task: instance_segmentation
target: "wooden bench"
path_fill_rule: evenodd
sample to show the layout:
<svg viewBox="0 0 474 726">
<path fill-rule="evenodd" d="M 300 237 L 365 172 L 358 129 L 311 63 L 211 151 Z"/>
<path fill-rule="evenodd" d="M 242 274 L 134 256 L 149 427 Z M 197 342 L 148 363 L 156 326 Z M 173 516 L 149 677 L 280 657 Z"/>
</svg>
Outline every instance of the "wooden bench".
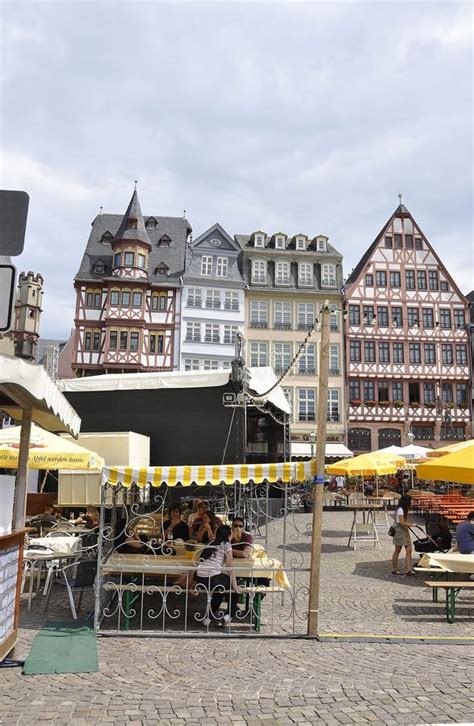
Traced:
<svg viewBox="0 0 474 726">
<path fill-rule="evenodd" d="M 169 585 L 140 585 L 132 582 L 128 583 L 115 583 L 110 581 L 103 584 L 103 589 L 116 594 L 125 593 L 125 604 L 124 608 L 125 618 L 125 623 L 124 628 L 128 631 L 130 618 L 130 610 L 140 593 L 151 595 L 155 593 L 173 593 L 179 595 L 186 593 L 190 593 L 194 596 L 198 596 L 203 590 L 197 590 L 194 584 L 190 587 L 184 587 L 177 584 Z M 253 585 L 248 586 L 239 586 L 240 594 L 247 595 L 247 609 L 249 605 L 248 599 L 252 596 L 252 608 L 251 610 L 254 628 L 256 632 L 260 632 L 261 626 L 261 607 L 263 596 L 269 593 L 281 593 L 285 592 L 285 588 L 279 586 Z M 221 590 L 222 594 L 237 593 L 233 590 Z M 132 596 L 136 593 L 136 597 Z"/>
<path fill-rule="evenodd" d="M 442 581 L 444 582 L 436 581 L 428 581 L 424 583 L 429 587 L 434 588 L 435 591 L 440 588 L 445 590 L 446 594 L 446 608 L 445 610 L 448 622 L 453 623 L 455 619 L 456 596 L 461 589 L 474 589 L 474 581 Z"/>
</svg>

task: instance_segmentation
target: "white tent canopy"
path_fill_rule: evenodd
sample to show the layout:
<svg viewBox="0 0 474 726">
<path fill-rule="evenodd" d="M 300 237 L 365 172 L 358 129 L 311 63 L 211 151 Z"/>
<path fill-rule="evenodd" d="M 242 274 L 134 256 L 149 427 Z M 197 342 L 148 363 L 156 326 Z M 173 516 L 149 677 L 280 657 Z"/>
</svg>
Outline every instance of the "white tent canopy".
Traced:
<svg viewBox="0 0 474 726">
<path fill-rule="evenodd" d="M 379 450 L 386 453 L 392 453 L 397 454 L 407 459 L 428 458 L 428 453 L 432 451 L 431 449 L 424 447 L 412 444 L 402 447 L 393 445 L 389 447 Z"/>
<path fill-rule="evenodd" d="M 335 442 L 336 443 L 329 443 L 331 442 L 325 444 L 325 457 L 328 458 L 335 457 L 348 458 L 353 456 L 353 452 L 348 449 L 344 444 Z M 312 445 L 308 442 L 295 442 L 291 444 L 291 456 L 304 456 L 311 457 L 311 451 Z M 315 445 L 313 445 L 313 454 L 315 449 Z"/>
</svg>

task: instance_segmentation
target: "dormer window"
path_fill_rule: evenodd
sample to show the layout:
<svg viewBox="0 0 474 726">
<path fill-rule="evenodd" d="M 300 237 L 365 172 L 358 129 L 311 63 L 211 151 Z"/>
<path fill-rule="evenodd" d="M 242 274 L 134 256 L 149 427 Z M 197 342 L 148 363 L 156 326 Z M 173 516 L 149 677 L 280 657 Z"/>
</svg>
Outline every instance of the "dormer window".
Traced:
<svg viewBox="0 0 474 726">
<path fill-rule="evenodd" d="M 227 277 L 228 271 L 228 257 L 217 257 L 216 262 L 216 276 L 223 277 Z"/>
<path fill-rule="evenodd" d="M 208 256 L 204 255 L 201 259 L 201 275 L 208 276 L 212 275 L 212 266 L 213 260 L 212 256 Z"/>
<path fill-rule="evenodd" d="M 100 241 L 103 242 L 107 243 L 110 242 L 111 239 L 113 239 L 113 235 L 108 231 L 107 231 L 103 233 L 103 234 Z"/>
<path fill-rule="evenodd" d="M 255 236 L 255 247 L 263 248 L 264 246 L 264 235 L 262 234 L 258 234 L 256 235 Z"/>
<path fill-rule="evenodd" d="M 275 248 L 278 249 L 285 249 L 285 238 L 282 236 L 277 236 L 275 239 Z"/>
<path fill-rule="evenodd" d="M 101 275 L 105 273 L 105 266 L 104 261 L 100 260 L 95 264 L 93 269 L 95 274 L 101 274 Z"/>
<path fill-rule="evenodd" d="M 127 221 L 127 229 L 137 229 L 137 219 L 129 217 Z"/>
<path fill-rule="evenodd" d="M 149 218 L 148 218 L 145 225 L 147 229 L 155 229 L 157 225 L 155 218 L 151 217 Z"/>
<path fill-rule="evenodd" d="M 326 246 L 326 242 L 327 240 L 323 237 L 319 238 L 317 238 L 316 247 L 317 251 L 320 252 L 325 252 L 327 248 Z"/>
<path fill-rule="evenodd" d="M 168 235 L 165 234 L 160 238 L 158 242 L 158 246 L 163 247 L 170 247 L 171 245 L 171 240 Z"/>
<path fill-rule="evenodd" d="M 167 270 L 168 268 L 164 265 L 160 265 L 157 269 L 157 274 L 160 276 L 164 276 L 167 274 Z"/>
<path fill-rule="evenodd" d="M 305 238 L 301 238 L 301 237 L 296 239 L 296 249 L 300 251 L 306 250 L 306 242 Z"/>
</svg>

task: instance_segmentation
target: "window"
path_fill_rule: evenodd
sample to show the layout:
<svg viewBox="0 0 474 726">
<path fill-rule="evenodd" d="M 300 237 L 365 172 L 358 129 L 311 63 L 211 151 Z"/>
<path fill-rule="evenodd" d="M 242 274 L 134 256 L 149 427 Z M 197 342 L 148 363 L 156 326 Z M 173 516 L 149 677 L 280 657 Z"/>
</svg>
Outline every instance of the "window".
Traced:
<svg viewBox="0 0 474 726">
<path fill-rule="evenodd" d="M 315 403 L 316 395 L 314 389 L 298 389 L 298 420 L 301 422 L 315 422 Z"/>
<path fill-rule="evenodd" d="M 129 267 L 133 267 L 134 265 L 134 253 L 129 251 L 125 251 L 127 252 L 124 252 L 124 266 Z"/>
<path fill-rule="evenodd" d="M 134 291 L 132 295 L 132 307 L 137 308 L 141 308 L 142 302 L 142 292 L 138 292 Z"/>
<path fill-rule="evenodd" d="M 464 328 L 465 324 L 465 319 L 464 310 L 462 309 L 454 309 L 454 324 L 455 328 L 459 329 Z"/>
<path fill-rule="evenodd" d="M 293 356 L 292 353 L 292 343 L 273 343 L 274 363 L 274 368 L 276 373 L 279 374 L 285 371 L 289 368 Z"/>
<path fill-rule="evenodd" d="M 101 260 L 94 265 L 94 273 L 98 274 L 102 274 L 101 275 L 105 273 L 105 266 L 103 262 Z"/>
<path fill-rule="evenodd" d="M 416 289 L 415 280 L 415 271 L 410 269 L 406 269 L 408 270 L 405 270 L 405 285 L 407 290 L 414 290 Z"/>
<path fill-rule="evenodd" d="M 94 293 L 92 292 L 87 292 L 86 295 L 86 307 L 89 308 L 93 308 L 94 306 Z"/>
<path fill-rule="evenodd" d="M 451 327 L 451 313 L 450 309 L 446 309 L 442 308 L 439 310 L 440 326 L 443 329 L 450 329 Z"/>
<path fill-rule="evenodd" d="M 353 304 L 349 305 L 349 325 L 354 326 L 359 326 L 360 324 L 360 306 L 358 305 L 351 305 Z"/>
<path fill-rule="evenodd" d="M 435 270 L 431 270 L 428 273 L 429 290 L 437 291 L 439 287 L 438 278 L 438 272 Z"/>
<path fill-rule="evenodd" d="M 138 351 L 139 333 L 137 332 L 131 332 L 130 335 L 130 351 L 134 352 Z"/>
<path fill-rule="evenodd" d="M 375 341 L 364 341 L 364 358 L 366 363 L 370 363 L 375 362 L 376 358 L 375 349 Z"/>
<path fill-rule="evenodd" d="M 191 359 L 187 358 L 184 362 L 185 362 L 185 371 L 194 371 L 199 370 L 199 359 Z"/>
<path fill-rule="evenodd" d="M 224 344 L 234 344 L 238 330 L 238 325 L 224 325 L 224 338 L 223 340 Z"/>
<path fill-rule="evenodd" d="M 84 343 L 84 347 L 86 351 L 90 351 L 91 349 L 91 344 L 92 336 L 91 332 L 86 332 L 85 334 Z"/>
<path fill-rule="evenodd" d="M 421 237 L 415 237 L 415 249 L 418 250 L 422 250 L 423 248 L 422 240 Z"/>
<path fill-rule="evenodd" d="M 200 308 L 202 307 L 202 302 L 201 289 L 197 288 L 189 288 L 187 298 L 187 307 Z M 157 309 L 154 306 L 153 309 Z"/>
<path fill-rule="evenodd" d="M 263 248 L 264 246 L 264 236 L 262 235 L 255 235 L 255 237 L 254 246 L 257 247 Z"/>
<path fill-rule="evenodd" d="M 212 266 L 213 260 L 212 256 L 207 256 L 203 255 L 201 259 L 201 275 L 205 276 L 209 276 L 212 275 Z"/>
<path fill-rule="evenodd" d="M 326 250 L 326 240 L 324 239 L 318 239 L 317 242 L 317 251 L 320 252 L 325 252 Z"/>
<path fill-rule="evenodd" d="M 434 343 L 424 343 L 424 356 L 426 365 L 436 365 L 436 351 Z"/>
<path fill-rule="evenodd" d="M 255 367 L 268 366 L 268 344 L 265 342 L 250 342 L 250 366 Z"/>
<path fill-rule="evenodd" d="M 393 382 L 392 385 L 392 399 L 394 402 L 397 401 L 403 401 L 403 384 L 400 382 Z"/>
<path fill-rule="evenodd" d="M 441 394 L 442 402 L 448 404 L 452 404 L 454 400 L 453 397 L 453 387 L 451 383 L 442 383 Z"/>
<path fill-rule="evenodd" d="M 165 276 L 168 268 L 166 266 L 162 265 L 160 265 L 157 269 L 157 274 L 160 276 Z"/>
<path fill-rule="evenodd" d="M 101 293 L 99 292 L 95 292 L 94 295 L 94 307 L 96 308 L 100 308 L 101 306 Z"/>
<path fill-rule="evenodd" d="M 226 291 L 224 295 L 224 309 L 226 310 L 239 311 L 239 301 L 238 292 L 230 291 Z"/>
<path fill-rule="evenodd" d="M 422 308 L 422 317 L 423 327 L 426 328 L 433 328 L 434 326 L 434 319 L 433 308 Z"/>
<path fill-rule="evenodd" d="M 338 313 L 334 311 L 333 311 L 331 312 L 330 313 L 330 331 L 334 332 L 338 331 Z"/>
<path fill-rule="evenodd" d="M 288 262 L 277 261 L 275 267 L 275 284 L 289 284 L 290 280 L 290 266 Z"/>
<path fill-rule="evenodd" d="M 119 305 L 119 291 L 115 290 L 112 290 L 110 294 L 110 305 L 115 306 Z"/>
<path fill-rule="evenodd" d="M 415 437 L 415 440 L 434 440 L 434 426 L 427 424 L 419 425 L 417 424 L 412 426 L 412 431 Z"/>
<path fill-rule="evenodd" d="M 324 264 L 326 265 L 322 265 L 322 278 L 321 282 L 322 286 L 330 286 L 332 287 L 336 285 L 336 271 L 334 265 Z"/>
<path fill-rule="evenodd" d="M 357 451 L 370 452 L 371 450 L 371 429 L 355 427 L 348 430 L 348 444 L 351 450 Z"/>
<path fill-rule="evenodd" d="M 406 249 L 413 249 L 413 235 L 409 234 L 405 234 L 405 245 Z"/>
<path fill-rule="evenodd" d="M 400 342 L 394 342 L 392 350 L 393 350 L 393 363 L 400 364 L 404 364 L 404 344 Z"/>
<path fill-rule="evenodd" d="M 363 383 L 364 398 L 364 402 L 375 402 L 375 385 L 374 381 L 369 380 L 365 380 Z"/>
<path fill-rule="evenodd" d="M 101 338 L 100 332 L 94 332 L 93 335 L 93 351 L 99 351 L 100 343 L 100 336 Z"/>
<path fill-rule="evenodd" d="M 394 248 L 399 249 L 403 248 L 402 247 L 402 236 L 399 234 L 395 234 L 394 237 Z"/>
<path fill-rule="evenodd" d="M 376 287 L 382 288 L 386 288 L 387 284 L 387 278 L 386 271 L 382 270 L 376 270 L 375 275 Z"/>
<path fill-rule="evenodd" d="M 366 274 L 365 277 L 365 283 L 366 287 L 373 287 L 373 274 Z"/>
<path fill-rule="evenodd" d="M 388 327 L 389 323 L 388 306 L 377 306 L 377 319 L 379 327 Z"/>
<path fill-rule="evenodd" d="M 301 354 L 298 360 L 298 374 L 314 374 L 316 369 L 316 359 L 315 344 L 306 344 L 303 349 Z"/>
<path fill-rule="evenodd" d="M 402 313 L 402 307 L 396 306 L 392 306 L 391 311 L 392 319 L 392 323 L 393 327 L 402 327 L 403 322 Z"/>
<path fill-rule="evenodd" d="M 206 297 L 206 308 L 220 309 L 221 305 L 220 298 L 220 292 L 217 290 L 207 290 Z"/>
<path fill-rule="evenodd" d="M 339 398 L 339 390 L 329 388 L 328 391 L 327 416 L 327 421 L 332 422 L 338 422 L 340 417 Z"/>
<path fill-rule="evenodd" d="M 110 331 L 109 336 L 109 350 L 114 350 L 114 352 L 117 348 L 118 336 L 117 331 Z"/>
<path fill-rule="evenodd" d="M 121 302 L 122 306 L 130 306 L 131 299 L 131 295 L 130 291 L 122 291 L 121 296 Z"/>
<path fill-rule="evenodd" d="M 389 343 L 386 341 L 379 341 L 379 363 L 390 363 L 390 354 Z"/>
<path fill-rule="evenodd" d="M 361 342 L 356 340 L 350 340 L 350 362 L 358 363 L 361 362 Z"/>
<path fill-rule="evenodd" d="M 201 324 L 197 322 L 186 322 L 186 341 L 201 342 Z"/>
<path fill-rule="evenodd" d="M 433 404 L 435 401 L 435 388 L 433 383 L 424 383 L 424 403 L 427 404 Z"/>
<path fill-rule="evenodd" d="M 252 282 L 257 283 L 267 283 L 267 275 L 266 262 L 261 260 L 253 260 L 252 263 Z"/>
<path fill-rule="evenodd" d="M 285 238 L 283 237 L 277 236 L 275 239 L 275 248 L 278 249 L 285 249 Z"/>
<path fill-rule="evenodd" d="M 219 361 L 215 360 L 204 360 L 204 370 L 218 370 L 219 366 Z"/>
<path fill-rule="evenodd" d="M 124 331 L 120 331 L 120 350 L 127 350 L 128 348 L 128 333 Z"/>
<path fill-rule="evenodd" d="M 144 254 L 139 253 L 138 256 L 138 267 L 142 269 L 145 269 L 146 263 L 146 258 Z"/>
<path fill-rule="evenodd" d="M 297 303 L 297 315 L 298 329 L 303 330 L 307 330 L 313 327 L 314 323 L 314 303 Z"/>
<path fill-rule="evenodd" d="M 291 303 L 275 302 L 274 305 L 274 327 L 278 329 L 291 329 Z"/>
<path fill-rule="evenodd" d="M 299 263 L 299 285 L 313 285 L 313 268 L 312 264 L 308 263 Z"/>
<path fill-rule="evenodd" d="M 446 292 L 450 291 L 449 290 L 449 286 L 447 282 L 448 281 L 441 280 L 440 283 L 440 290 Z"/>
<path fill-rule="evenodd" d="M 378 399 L 380 403 L 385 403 L 389 402 L 389 386 L 388 382 L 384 381 L 378 381 Z"/>
<path fill-rule="evenodd" d="M 349 379 L 349 399 L 351 403 L 360 402 L 360 381 L 355 379 Z"/>
<path fill-rule="evenodd" d="M 467 349 L 465 345 L 456 345 L 456 363 L 459 365 L 463 365 L 463 366 L 467 365 L 468 361 L 467 360 Z"/>
<path fill-rule="evenodd" d="M 267 328 L 268 323 L 268 303 L 265 301 L 259 301 L 253 300 L 250 304 L 250 323 L 251 327 Z"/>
<path fill-rule="evenodd" d="M 416 327 L 419 323 L 419 311 L 417 307 L 407 307 L 407 321 L 409 329 Z"/>
<path fill-rule="evenodd" d="M 205 325 L 205 342 L 213 342 L 218 343 L 220 342 L 220 338 L 219 325 L 207 323 Z"/>
<path fill-rule="evenodd" d="M 121 253 L 116 253 L 114 256 L 114 268 L 116 268 L 120 266 L 121 262 Z"/>
<path fill-rule="evenodd" d="M 217 257 L 216 264 L 216 276 L 221 277 L 227 277 L 228 273 L 228 257 Z"/>
<path fill-rule="evenodd" d="M 306 250 L 306 240 L 303 238 L 298 238 L 296 241 L 296 249 L 300 251 Z"/>
<path fill-rule="evenodd" d="M 421 348 L 419 343 L 409 343 L 409 360 L 410 364 L 418 365 L 421 364 Z"/>
<path fill-rule="evenodd" d="M 329 373 L 332 375 L 339 375 L 340 370 L 339 363 L 339 346 L 336 344 L 331 344 L 329 354 Z"/>
<path fill-rule="evenodd" d="M 451 344 L 442 344 L 441 347 L 442 365 L 453 365 L 453 350 Z"/>
<path fill-rule="evenodd" d="M 373 326 L 373 325 L 375 321 L 375 316 L 374 307 L 372 306 L 365 306 L 367 305 L 363 306 L 363 317 L 364 325 L 367 326 Z"/>
<path fill-rule="evenodd" d="M 465 440 L 465 429 L 464 425 L 460 424 L 450 424 L 442 423 L 440 436 L 441 440 L 456 440 L 460 441 Z"/>
<path fill-rule="evenodd" d="M 161 354 L 163 353 L 164 349 L 164 336 L 163 334 L 159 334 L 157 337 L 158 345 L 158 353 Z"/>
<path fill-rule="evenodd" d="M 412 382 L 414 383 L 409 383 L 409 404 L 418 403 L 419 405 L 420 401 L 420 387 L 418 382 Z"/>
<path fill-rule="evenodd" d="M 417 286 L 419 290 L 426 290 L 427 286 L 426 271 L 422 270 L 418 270 L 417 273 Z"/>
<path fill-rule="evenodd" d="M 152 334 L 150 335 L 149 336 L 149 347 L 150 353 L 156 353 L 156 335 Z"/>
<path fill-rule="evenodd" d="M 391 249 L 393 246 L 393 241 L 392 236 L 385 236 L 385 248 L 387 248 Z"/>
<path fill-rule="evenodd" d="M 153 294 L 151 300 L 151 305 L 152 311 L 157 311 L 159 308 L 159 297 L 157 294 Z"/>
<path fill-rule="evenodd" d="M 401 286 L 401 279 L 400 272 L 396 271 L 391 271 L 390 274 L 390 287 L 393 288 L 400 288 Z"/>
</svg>

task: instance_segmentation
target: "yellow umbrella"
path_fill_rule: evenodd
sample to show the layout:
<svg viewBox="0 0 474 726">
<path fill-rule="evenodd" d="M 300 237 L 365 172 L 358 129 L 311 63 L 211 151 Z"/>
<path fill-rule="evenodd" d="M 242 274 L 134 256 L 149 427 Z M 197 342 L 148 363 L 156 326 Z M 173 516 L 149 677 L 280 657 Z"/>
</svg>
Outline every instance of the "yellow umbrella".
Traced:
<svg viewBox="0 0 474 726">
<path fill-rule="evenodd" d="M 434 458 L 443 456 L 449 453 L 453 453 L 473 446 L 474 442 L 474 439 L 470 439 L 472 440 L 463 441 L 435 449 L 427 453 L 428 458 Z"/>
<path fill-rule="evenodd" d="M 372 476 L 393 474 L 406 465 L 405 459 L 397 454 L 387 453 L 377 451 L 366 454 L 362 454 L 353 458 L 342 460 L 326 467 L 326 471 L 331 474 L 337 475 L 356 476 Z"/>
<path fill-rule="evenodd" d="M 104 461 L 98 454 L 49 432 L 32 423 L 29 449 L 28 468 L 33 469 L 78 469 L 82 470 L 103 469 Z M 0 468 L 18 468 L 21 426 L 17 426 L 0 430 Z"/>
<path fill-rule="evenodd" d="M 418 465 L 417 470 L 417 474 L 418 478 L 453 482 L 474 485 L 474 441 L 471 441 L 469 446 L 445 455 L 431 461 Z"/>
</svg>

